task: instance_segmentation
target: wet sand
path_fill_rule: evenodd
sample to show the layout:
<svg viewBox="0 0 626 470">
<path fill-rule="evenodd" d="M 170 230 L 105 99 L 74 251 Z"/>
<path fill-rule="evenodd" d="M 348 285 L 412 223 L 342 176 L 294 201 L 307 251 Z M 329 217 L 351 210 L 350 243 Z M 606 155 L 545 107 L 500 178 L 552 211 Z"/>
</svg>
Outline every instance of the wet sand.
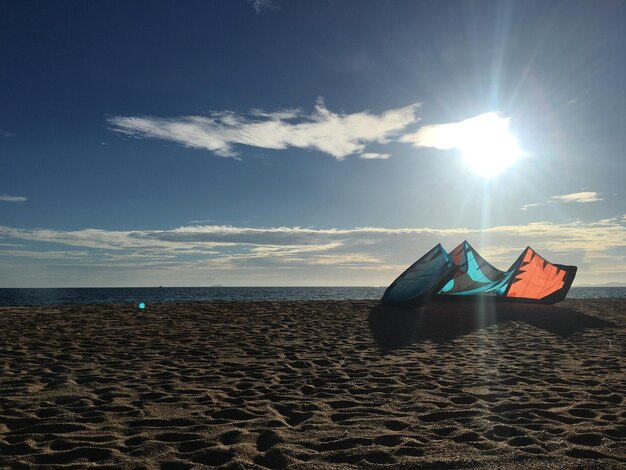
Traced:
<svg viewBox="0 0 626 470">
<path fill-rule="evenodd" d="M 438 302 L 417 311 L 381 307 L 376 301 L 252 302 L 152 305 L 142 312 L 127 306 L 99 306 L 0 308 L 0 468 L 63 467 L 178 469 L 207 467 L 328 469 L 335 468 L 472 468 L 597 469 L 626 468 L 626 359 L 626 300 L 568 300 L 555 306 L 505 305 Z"/>
</svg>

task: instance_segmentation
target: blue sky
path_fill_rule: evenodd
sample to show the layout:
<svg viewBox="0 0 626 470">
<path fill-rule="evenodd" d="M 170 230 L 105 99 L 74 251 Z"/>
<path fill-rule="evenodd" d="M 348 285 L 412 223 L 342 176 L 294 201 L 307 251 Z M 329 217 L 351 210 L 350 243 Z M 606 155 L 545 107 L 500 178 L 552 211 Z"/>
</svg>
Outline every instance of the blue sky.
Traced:
<svg viewBox="0 0 626 470">
<path fill-rule="evenodd" d="M 450 250 L 465 238 L 500 269 L 507 268 L 527 244 L 555 262 L 579 265 L 578 283 L 626 282 L 626 209 L 623 180 L 626 175 L 626 109 L 625 6 L 624 2 L 257 1 L 0 2 L 0 286 L 289 285 L 387 285 L 408 265 L 440 240 Z M 490 180 L 473 171 L 449 137 L 477 117 L 492 116 L 516 138 L 522 157 Z"/>
</svg>

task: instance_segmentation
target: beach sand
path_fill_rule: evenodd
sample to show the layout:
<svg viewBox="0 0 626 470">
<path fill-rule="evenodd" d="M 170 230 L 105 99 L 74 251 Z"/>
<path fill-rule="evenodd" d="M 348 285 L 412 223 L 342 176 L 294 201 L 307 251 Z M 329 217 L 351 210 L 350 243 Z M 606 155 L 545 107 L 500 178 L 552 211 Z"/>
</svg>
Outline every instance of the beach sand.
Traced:
<svg viewBox="0 0 626 470">
<path fill-rule="evenodd" d="M 327 469 L 334 468 L 478 468 L 497 469 L 626 468 L 625 300 L 568 300 L 555 306 L 438 302 L 416 311 L 381 307 L 377 301 L 228 302 L 151 305 L 144 312 L 128 306 L 79 306 L 0 309 L 0 468 L 27 468 L 39 466 L 172 469 L 213 467 Z"/>
</svg>

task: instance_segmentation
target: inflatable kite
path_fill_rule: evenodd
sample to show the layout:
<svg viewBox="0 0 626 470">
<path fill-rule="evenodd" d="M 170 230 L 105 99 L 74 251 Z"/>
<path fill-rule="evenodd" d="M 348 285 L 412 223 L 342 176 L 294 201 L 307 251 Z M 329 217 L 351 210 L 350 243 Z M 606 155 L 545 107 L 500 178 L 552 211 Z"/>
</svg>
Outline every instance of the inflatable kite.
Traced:
<svg viewBox="0 0 626 470">
<path fill-rule="evenodd" d="M 412 265 L 387 288 L 382 298 L 382 304 L 406 306 L 420 306 L 432 299 L 437 300 L 465 299 L 474 296 L 483 296 L 505 301 L 526 302 L 550 304 L 564 300 L 576 275 L 577 267 L 550 263 L 534 251 L 531 247 L 527 247 L 507 271 L 501 271 L 491 265 L 478 254 L 466 240 L 449 253 L 439 244 Z"/>
</svg>

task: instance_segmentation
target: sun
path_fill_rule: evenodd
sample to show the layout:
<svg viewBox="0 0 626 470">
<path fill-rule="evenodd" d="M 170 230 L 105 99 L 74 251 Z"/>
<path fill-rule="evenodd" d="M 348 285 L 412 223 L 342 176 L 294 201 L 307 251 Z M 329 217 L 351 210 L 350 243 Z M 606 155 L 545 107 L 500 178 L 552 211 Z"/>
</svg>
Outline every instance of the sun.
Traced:
<svg viewBox="0 0 626 470">
<path fill-rule="evenodd" d="M 464 159 L 470 166 L 475 171 L 486 179 L 492 178 L 500 174 L 518 160 L 522 154 L 515 137 L 509 130 L 509 118 L 503 118 L 495 112 L 490 112 L 462 122 L 462 126 L 458 129 L 457 142 L 456 146 L 460 151 Z"/>
</svg>

